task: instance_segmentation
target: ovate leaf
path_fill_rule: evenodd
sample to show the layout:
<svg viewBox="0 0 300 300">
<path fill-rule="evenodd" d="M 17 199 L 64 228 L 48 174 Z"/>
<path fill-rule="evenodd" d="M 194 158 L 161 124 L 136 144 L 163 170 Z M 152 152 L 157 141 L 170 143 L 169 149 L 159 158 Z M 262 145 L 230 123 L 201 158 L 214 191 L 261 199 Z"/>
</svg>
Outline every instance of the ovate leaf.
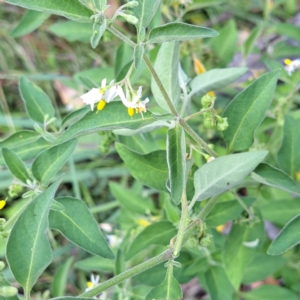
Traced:
<svg viewBox="0 0 300 300">
<path fill-rule="evenodd" d="M 300 198 L 295 198 L 297 199 L 287 199 L 275 201 L 269 201 L 269 202 L 265 204 L 260 206 L 260 210 L 262 214 L 264 219 L 269 221 L 277 225 L 281 225 L 282 226 L 286 225 L 286 223 L 297 215 L 300 214 Z"/>
<path fill-rule="evenodd" d="M 19 85 L 22 98 L 25 103 L 27 111 L 31 119 L 42 124 L 44 123 L 45 116 L 48 115 L 50 119 L 54 117 L 54 109 L 52 105 L 51 101 L 41 88 L 37 86 L 27 79 L 26 77 L 22 76 L 20 79 L 20 83 Z"/>
<path fill-rule="evenodd" d="M 60 15 L 70 19 L 77 20 L 77 21 L 91 23 L 90 15 L 93 15 L 93 12 L 82 5 L 79 1 L 67 0 L 59 0 L 61 1 L 53 0 L 6 0 L 6 2 L 15 5 L 23 7 L 28 9 L 40 11 L 52 14 Z"/>
<path fill-rule="evenodd" d="M 94 132 L 102 130 L 111 130 L 124 128 L 133 129 L 137 129 L 152 123 L 156 121 L 156 120 L 149 111 L 148 111 L 142 115 L 140 114 L 135 114 L 134 116 L 130 117 L 127 112 L 127 108 L 120 102 L 113 102 L 106 105 L 104 110 L 96 112 L 97 111 L 91 111 L 86 114 L 78 121 L 69 127 L 56 141 L 58 143 L 68 140 L 74 137 L 79 136 L 83 134 Z"/>
<path fill-rule="evenodd" d="M 298 129 L 300 124 L 300 122 L 289 116 L 286 116 L 285 119 L 283 131 L 283 138 L 282 145 L 278 153 L 278 158 L 277 156 L 278 163 L 282 170 L 286 173 L 293 178 L 295 178 L 296 173 L 300 168 L 300 137 Z"/>
<path fill-rule="evenodd" d="M 186 151 L 185 134 L 183 128 L 177 123 L 173 129 L 169 129 L 167 136 L 167 159 L 169 174 L 169 182 L 172 201 L 177 205 L 181 202 L 181 199 L 186 186 L 187 179 L 186 168 Z"/>
<path fill-rule="evenodd" d="M 240 151 L 247 150 L 252 145 L 254 138 L 254 132 L 264 118 L 267 110 L 272 100 L 276 86 L 279 73 L 278 70 L 267 73 L 256 80 L 248 87 L 233 99 L 224 112 L 224 117 L 228 118 L 229 127 L 224 132 L 224 137 L 227 144 L 227 152 Z"/>
<path fill-rule="evenodd" d="M 51 186 L 41 194 L 34 199 L 32 201 L 20 215 L 12 229 L 7 242 L 7 258 L 12 272 L 17 281 L 22 285 L 25 291 L 25 294 L 29 293 L 32 287 L 42 273 L 52 260 L 52 252 L 46 232 L 48 228 L 48 215 L 51 202 L 58 187 L 60 182 L 58 181 Z"/>
<path fill-rule="evenodd" d="M 25 35 L 32 32 L 33 31 L 39 27 L 39 26 L 51 15 L 46 13 L 35 11 L 28 10 L 25 14 L 17 26 L 11 33 L 10 35 L 15 38 L 18 37 Z"/>
<path fill-rule="evenodd" d="M 216 69 L 210 70 L 199 75 L 194 78 L 190 83 L 191 91 L 189 95 L 190 97 L 197 93 L 203 95 L 210 91 L 218 90 L 232 83 L 238 79 L 242 75 L 247 71 L 247 68 L 240 67 L 242 68 L 232 68 Z"/>
<path fill-rule="evenodd" d="M 195 193 L 194 197 L 198 201 L 200 201 L 219 194 L 241 183 L 246 176 L 264 159 L 267 154 L 267 151 L 257 151 L 253 152 L 234 154 L 217 158 L 211 162 L 207 163 L 195 172 L 194 177 L 194 181 Z"/>
<path fill-rule="evenodd" d="M 235 289 L 238 290 L 243 277 L 244 270 L 247 265 L 254 257 L 262 238 L 264 235 L 264 229 L 263 222 L 257 222 L 259 223 L 248 225 L 250 224 L 234 224 L 230 232 L 225 245 L 223 253 L 223 261 L 224 265 L 228 278 L 232 284 Z M 249 246 L 251 242 L 258 245 Z"/>
<path fill-rule="evenodd" d="M 182 299 L 182 292 L 181 287 L 177 281 L 172 274 L 167 274 L 167 275 L 164 281 L 158 286 L 152 289 L 146 297 L 145 300 L 154 300 L 152 299 L 159 300 L 167 300 L 165 299 L 172 300 L 178 300 Z"/>
<path fill-rule="evenodd" d="M 84 202 L 78 199 L 69 197 L 65 197 L 61 198 L 56 198 L 56 201 L 64 206 L 64 210 L 62 211 L 51 210 L 49 216 L 49 225 L 50 227 L 60 231 L 65 237 L 80 247 L 93 254 L 106 258 L 113 259 L 114 256 L 100 230 L 97 223 Z"/>
<path fill-rule="evenodd" d="M 232 300 L 232 296 L 233 290 L 231 283 L 230 283 L 226 274 L 222 266 L 212 266 L 204 275 L 204 276 L 210 297 L 214 300 Z"/>
<path fill-rule="evenodd" d="M 31 179 L 25 166 L 23 162 L 18 155 L 11 150 L 7 149 L 8 148 L 3 148 L 2 151 L 3 156 L 6 163 L 6 164 L 13 175 L 17 178 L 24 183 L 26 183 L 26 181 Z"/>
<path fill-rule="evenodd" d="M 126 260 L 128 260 L 141 251 L 144 250 L 153 245 L 168 245 L 171 239 L 176 235 L 177 231 L 173 224 L 167 221 L 161 221 L 154 224 L 152 224 L 147 227 L 141 232 L 139 234 L 132 243 L 129 248 L 126 254 Z"/>
<path fill-rule="evenodd" d="M 89 42 L 93 32 L 92 28 L 92 24 L 88 23 L 81 23 L 70 20 L 61 22 L 58 22 L 55 23 L 48 28 L 49 31 L 54 34 L 67 40 L 72 42 L 73 41 Z"/>
<path fill-rule="evenodd" d="M 160 4 L 160 0 L 138 0 L 139 5 L 137 6 L 132 9 L 134 14 L 138 19 L 139 20 L 137 24 L 138 33 L 140 32 L 143 27 L 144 29 L 148 26 L 156 12 Z"/>
<path fill-rule="evenodd" d="M 242 297 L 246 300 L 280 300 L 284 299 L 293 300 L 299 300 L 299 297 L 294 293 L 288 289 L 276 285 L 272 285 L 264 284 L 255 289 L 252 290 L 246 293 L 242 293 Z"/>
<path fill-rule="evenodd" d="M 74 139 L 57 146 L 52 147 L 44 151 L 37 156 L 32 165 L 32 173 L 35 178 L 43 184 L 47 185 L 52 177 L 61 169 L 64 164 L 69 158 L 73 152 L 78 141 Z"/>
<path fill-rule="evenodd" d="M 124 161 L 132 176 L 138 180 L 142 183 L 153 188 L 163 191 L 167 191 L 166 186 L 166 182 L 168 178 L 168 171 L 166 159 L 166 152 L 161 150 L 150 153 L 146 155 L 142 155 L 136 152 L 131 151 L 125 146 L 116 142 L 116 149 L 123 161 Z"/>
<path fill-rule="evenodd" d="M 300 214 L 299 214 L 289 221 L 280 232 L 277 237 L 273 241 L 269 247 L 267 253 L 271 255 L 278 255 L 286 251 L 300 243 L 300 230 L 299 232 L 300 224 Z"/>
<path fill-rule="evenodd" d="M 178 78 L 179 52 L 179 44 L 175 42 L 168 43 L 163 43 L 159 51 L 155 62 L 154 67 L 167 93 L 174 105 L 176 105 L 179 99 L 180 89 Z M 152 76 L 151 83 L 151 88 L 154 98 L 158 105 L 164 109 L 169 112 L 170 110 L 160 90 L 153 77 Z"/>
<path fill-rule="evenodd" d="M 280 170 L 273 167 L 268 164 L 263 163 L 258 166 L 254 171 L 254 172 L 251 176 L 253 179 L 264 184 L 271 186 L 294 193 L 295 194 L 300 195 L 300 189 L 293 179 Z"/>
<path fill-rule="evenodd" d="M 218 35 L 218 32 L 212 29 L 193 25 L 185 23 L 175 22 L 174 23 L 170 23 L 157 27 L 153 28 L 150 33 L 148 43 L 159 43 L 175 41 L 181 41 L 198 39 L 208 37 L 214 37 Z"/>
<path fill-rule="evenodd" d="M 0 142 L 0 148 L 7 147 L 7 148 L 11 148 L 19 146 L 24 146 L 22 145 L 30 144 L 37 140 L 40 136 L 39 132 L 26 130 L 22 130 L 13 134 L 4 140 Z"/>
</svg>

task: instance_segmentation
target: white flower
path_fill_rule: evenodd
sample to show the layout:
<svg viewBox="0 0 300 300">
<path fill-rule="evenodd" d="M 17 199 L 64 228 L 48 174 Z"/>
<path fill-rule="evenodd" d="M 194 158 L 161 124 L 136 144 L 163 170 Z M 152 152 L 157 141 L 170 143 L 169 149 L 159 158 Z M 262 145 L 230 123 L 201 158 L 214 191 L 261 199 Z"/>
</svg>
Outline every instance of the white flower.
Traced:
<svg viewBox="0 0 300 300">
<path fill-rule="evenodd" d="M 128 92 L 130 91 L 126 90 L 126 97 L 125 95 L 122 88 L 118 86 L 117 90 L 119 97 L 120 97 L 123 104 L 125 106 L 128 108 L 128 114 L 131 116 L 135 115 L 134 114 L 134 109 L 136 113 L 141 113 L 146 112 L 146 105 L 149 101 L 148 97 L 143 101 L 140 100 L 142 95 L 142 86 L 140 86 L 137 92 L 138 93 L 133 93 L 131 97 Z"/>
<path fill-rule="evenodd" d="M 102 108 L 97 110 L 102 110 L 106 104 L 107 103 L 108 103 L 112 100 L 118 95 L 116 86 L 109 87 L 114 82 L 112 81 L 109 86 L 106 86 L 106 78 L 102 80 L 100 88 L 93 88 L 88 92 L 84 94 L 80 97 L 84 103 L 91 106 L 91 109 L 93 112 L 95 103 L 102 101 L 100 107 Z"/>
<path fill-rule="evenodd" d="M 289 75 L 291 76 L 292 73 L 296 71 L 296 69 L 300 69 L 300 59 L 293 60 L 287 59 L 285 59 L 284 62 L 286 65 L 286 69 Z"/>
<path fill-rule="evenodd" d="M 85 293 L 86 292 L 94 288 L 98 285 L 100 278 L 100 276 L 99 275 L 95 276 L 94 277 L 94 273 L 93 275 L 92 273 L 90 277 L 91 281 L 87 282 L 87 286 L 89 286 L 85 289 Z"/>
</svg>

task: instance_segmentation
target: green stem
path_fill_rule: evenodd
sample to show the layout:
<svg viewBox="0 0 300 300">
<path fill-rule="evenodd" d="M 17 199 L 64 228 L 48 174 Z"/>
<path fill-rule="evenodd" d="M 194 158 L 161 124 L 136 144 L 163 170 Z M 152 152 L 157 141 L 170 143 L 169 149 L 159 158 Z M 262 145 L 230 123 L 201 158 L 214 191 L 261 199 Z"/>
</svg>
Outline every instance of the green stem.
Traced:
<svg viewBox="0 0 300 300">
<path fill-rule="evenodd" d="M 214 157 L 218 157 L 218 154 L 205 143 L 205 141 L 200 138 L 194 131 L 186 122 L 184 119 L 179 119 L 179 122 L 184 129 L 194 140 L 196 142 L 202 147 L 206 150 L 207 153 Z"/>
<path fill-rule="evenodd" d="M 112 278 L 100 284 L 96 287 L 91 290 L 84 293 L 79 296 L 82 297 L 86 297 L 84 298 L 92 297 L 97 295 L 103 291 L 111 287 L 120 283 L 126 279 L 136 275 L 165 261 L 173 259 L 172 252 L 171 248 L 162 253 L 150 259 L 145 262 L 138 265 Z"/>
<path fill-rule="evenodd" d="M 239 203 L 248 214 L 251 220 L 252 218 L 253 220 L 254 216 L 253 214 L 247 206 L 239 196 L 237 193 L 232 190 L 231 191 L 231 192 L 235 198 L 236 198 Z"/>
<path fill-rule="evenodd" d="M 188 206 L 186 194 L 186 191 L 184 190 L 181 201 L 181 218 L 179 227 L 175 244 L 173 254 L 176 258 L 179 254 L 182 246 L 182 243 L 187 222 L 188 218 Z"/>
<path fill-rule="evenodd" d="M 81 199 L 81 195 L 79 186 L 77 177 L 76 168 L 74 162 L 73 156 L 71 154 L 71 157 L 69 159 L 69 165 L 72 181 L 73 191 L 75 195 L 76 198 Z"/>
<path fill-rule="evenodd" d="M 213 105 L 211 105 L 211 106 L 205 109 L 199 111 L 195 113 L 184 118 L 185 121 L 187 121 L 191 119 L 204 113 L 213 109 Z"/>
<path fill-rule="evenodd" d="M 200 212 L 198 216 L 201 220 L 205 220 L 205 219 L 211 211 L 215 206 L 219 199 L 220 195 L 218 195 L 209 199 L 209 200 Z"/>
</svg>

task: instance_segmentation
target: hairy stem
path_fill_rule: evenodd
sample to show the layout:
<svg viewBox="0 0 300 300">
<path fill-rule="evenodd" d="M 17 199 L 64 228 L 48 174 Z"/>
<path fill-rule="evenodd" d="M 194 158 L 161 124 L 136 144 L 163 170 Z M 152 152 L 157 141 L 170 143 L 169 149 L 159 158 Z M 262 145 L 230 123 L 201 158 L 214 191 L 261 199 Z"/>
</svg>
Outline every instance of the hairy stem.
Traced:
<svg viewBox="0 0 300 300">
<path fill-rule="evenodd" d="M 173 254 L 176 258 L 179 255 L 182 245 L 183 238 L 187 223 L 188 217 L 188 206 L 186 194 L 186 191 L 184 190 L 181 201 L 181 218 L 177 236 L 174 248 Z"/>
<path fill-rule="evenodd" d="M 219 200 L 220 194 L 209 199 L 205 206 L 203 208 L 200 212 L 198 216 L 201 220 L 205 220 L 208 215 L 215 206 Z"/>
<path fill-rule="evenodd" d="M 82 297 L 86 297 L 86 298 L 95 296 L 105 290 L 111 287 L 120 283 L 125 280 L 138 274 L 165 261 L 173 259 L 172 250 L 173 249 L 169 249 L 151 259 L 150 259 L 145 262 L 138 265 L 110 279 L 105 282 L 100 284 L 91 290 L 84 293 L 79 296 Z"/>
</svg>

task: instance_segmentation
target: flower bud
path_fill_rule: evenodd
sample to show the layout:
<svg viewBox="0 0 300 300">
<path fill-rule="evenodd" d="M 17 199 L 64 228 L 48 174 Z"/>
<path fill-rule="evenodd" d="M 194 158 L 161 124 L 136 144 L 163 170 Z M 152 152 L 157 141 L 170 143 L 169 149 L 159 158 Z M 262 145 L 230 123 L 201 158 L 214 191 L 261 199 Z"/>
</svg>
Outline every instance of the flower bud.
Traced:
<svg viewBox="0 0 300 300">
<path fill-rule="evenodd" d="M 124 5 L 123 6 L 123 7 L 132 8 L 133 8 L 139 5 L 139 2 L 137 1 L 130 1 Z"/>
<path fill-rule="evenodd" d="M 122 12 L 120 12 L 119 15 L 121 16 L 128 22 L 135 25 L 138 23 L 138 19 L 134 16 L 126 14 Z"/>
<path fill-rule="evenodd" d="M 14 287 L 8 286 L 4 286 L 0 287 L 0 295 L 6 298 L 8 297 L 12 297 L 16 295 L 17 295 L 18 291 L 18 289 Z"/>
<path fill-rule="evenodd" d="M 2 261 L 0 261 L 0 272 L 4 269 L 5 265 L 6 264 Z"/>
<path fill-rule="evenodd" d="M 228 127 L 229 125 L 227 119 L 228 118 L 222 118 L 218 116 L 217 119 L 217 129 L 221 131 L 225 131 Z"/>
<path fill-rule="evenodd" d="M 203 108 L 207 108 L 210 107 L 215 100 L 215 97 L 212 97 L 208 94 L 204 95 L 201 99 L 201 103 L 203 107 Z"/>
</svg>

